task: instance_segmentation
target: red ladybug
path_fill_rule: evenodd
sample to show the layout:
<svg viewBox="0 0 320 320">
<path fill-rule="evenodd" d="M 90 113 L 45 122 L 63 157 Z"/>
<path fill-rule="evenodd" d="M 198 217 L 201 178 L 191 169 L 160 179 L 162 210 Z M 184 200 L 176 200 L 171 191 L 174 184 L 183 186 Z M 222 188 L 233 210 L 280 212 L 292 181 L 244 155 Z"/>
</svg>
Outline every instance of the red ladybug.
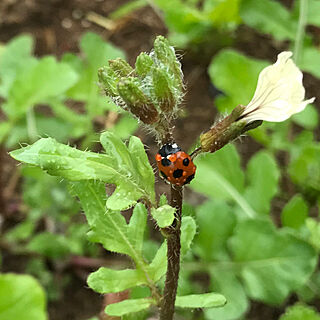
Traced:
<svg viewBox="0 0 320 320">
<path fill-rule="evenodd" d="M 170 144 L 169 143 L 162 146 L 157 154 L 156 153 L 155 159 L 156 159 L 159 171 L 162 177 L 170 183 L 176 185 L 181 186 L 190 183 L 194 177 L 196 169 L 196 167 L 192 161 L 191 157 L 180 148 L 176 143 Z"/>
</svg>

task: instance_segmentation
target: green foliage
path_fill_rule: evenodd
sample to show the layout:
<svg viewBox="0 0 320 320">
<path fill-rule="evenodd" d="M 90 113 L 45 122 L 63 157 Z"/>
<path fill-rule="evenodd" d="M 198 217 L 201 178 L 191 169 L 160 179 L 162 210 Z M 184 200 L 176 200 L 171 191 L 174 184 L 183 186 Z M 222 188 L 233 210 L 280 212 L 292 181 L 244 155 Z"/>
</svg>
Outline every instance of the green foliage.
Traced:
<svg viewBox="0 0 320 320">
<path fill-rule="evenodd" d="M 71 137 L 77 138 L 87 136 L 84 145 L 91 145 L 94 138 L 94 131 L 92 123 L 98 116 L 102 116 L 109 110 L 114 111 L 116 108 L 113 103 L 100 96 L 98 87 L 96 85 L 97 80 L 96 70 L 103 65 L 106 60 L 124 56 L 120 50 L 105 42 L 98 36 L 92 33 L 86 33 L 81 40 L 80 46 L 83 52 L 84 60 L 70 53 L 65 54 L 60 62 L 51 56 L 36 58 L 32 55 L 33 41 L 30 36 L 20 36 L 12 40 L 4 47 L 0 62 L 0 94 L 5 100 L 1 107 L 7 118 L 0 126 L 0 142 L 4 142 L 10 147 L 25 141 L 31 142 L 37 139 L 39 135 L 48 135 L 64 141 Z M 136 129 L 137 125 L 127 114 L 120 119 L 131 125 L 125 134 L 125 138 Z M 70 104 L 83 104 L 85 113 L 81 114 L 68 108 Z M 38 108 L 39 104 L 49 106 L 55 117 L 49 117 Z M 117 124 L 113 124 L 115 131 Z"/>
<path fill-rule="evenodd" d="M 239 224 L 231 241 L 231 246 L 234 257 L 235 263 L 241 263 L 240 272 L 247 290 L 249 296 L 255 299 L 264 301 L 273 304 L 278 304 L 284 301 L 290 292 L 298 288 L 306 281 L 313 271 L 316 265 L 317 258 L 313 249 L 306 243 L 288 234 L 284 231 L 278 230 L 270 223 L 258 221 L 245 221 Z M 286 270 L 285 274 L 281 270 Z"/>
<path fill-rule="evenodd" d="M 286 226 L 297 229 L 302 226 L 303 226 L 308 215 L 308 206 L 300 195 L 296 195 L 291 199 L 290 200 L 283 209 L 282 213 L 281 214 L 281 218 L 283 226 Z"/>
<path fill-rule="evenodd" d="M 166 204 L 156 209 L 154 208 L 152 208 L 151 213 L 153 217 L 156 221 L 160 228 L 164 228 L 169 226 L 173 223 L 175 210 L 174 208 Z"/>
<path fill-rule="evenodd" d="M 245 215 L 252 218 L 258 214 L 268 214 L 270 207 L 270 200 L 274 197 L 278 190 L 279 171 L 276 163 L 273 157 L 269 154 L 264 152 L 258 153 L 250 160 L 246 173 L 247 183 L 245 183 L 245 177 L 240 165 L 240 158 L 235 148 L 231 144 L 213 154 L 205 154 L 195 161 L 198 166 L 199 166 L 196 177 L 191 186 L 194 190 L 201 192 L 214 199 L 218 198 L 232 200 L 240 207 Z"/>
<path fill-rule="evenodd" d="M 214 293 L 210 293 L 206 294 L 193 295 L 181 296 L 177 296 L 176 299 L 175 305 L 179 307 L 186 308 L 205 308 L 220 307 L 226 304 L 226 298 L 222 295 Z"/>
<path fill-rule="evenodd" d="M 37 166 L 52 175 L 60 176 L 73 181 L 88 180 L 97 180 L 115 184 L 117 188 L 113 195 L 108 199 L 107 204 L 110 209 L 119 210 L 125 209 L 135 204 L 138 199 L 145 198 L 154 203 L 154 192 L 153 188 L 154 182 L 153 170 L 146 161 L 147 157 L 145 153 L 144 148 L 140 140 L 135 137 L 131 137 L 128 147 L 119 139 L 113 134 L 107 132 L 101 135 L 101 142 L 105 149 L 106 154 L 97 154 L 90 152 L 81 151 L 66 145 L 60 144 L 52 138 L 44 138 L 27 147 L 11 152 L 12 157 L 20 161 Z"/>
<path fill-rule="evenodd" d="M 108 305 L 105 310 L 106 313 L 111 316 L 122 316 L 129 313 L 133 313 L 141 311 L 149 308 L 155 301 L 151 299 L 143 298 L 145 299 L 137 299 L 125 300 L 121 302 Z"/>
<path fill-rule="evenodd" d="M 290 12 L 280 3 L 276 1 L 272 0 L 262 0 L 258 1 L 250 0 L 242 0 L 240 8 L 240 15 L 244 22 L 251 27 L 256 29 L 263 33 L 271 34 L 276 40 L 286 40 L 288 39 L 293 40 L 295 39 L 297 24 L 291 17 Z M 271 11 L 273 13 L 271 18 L 270 14 Z"/>
<path fill-rule="evenodd" d="M 38 320 L 43 320 L 47 319 L 45 308 L 46 308 L 46 300 L 44 292 L 36 280 L 32 277 L 27 275 L 7 274 L 0 274 L 0 319 L 6 320 L 13 319 Z"/>
<path fill-rule="evenodd" d="M 279 320 L 302 320 L 300 319 L 307 320 L 319 320 L 320 318 L 320 314 L 315 310 L 312 308 L 306 305 L 300 304 L 299 303 L 291 307 L 287 308 L 286 313 L 281 316 Z"/>
</svg>

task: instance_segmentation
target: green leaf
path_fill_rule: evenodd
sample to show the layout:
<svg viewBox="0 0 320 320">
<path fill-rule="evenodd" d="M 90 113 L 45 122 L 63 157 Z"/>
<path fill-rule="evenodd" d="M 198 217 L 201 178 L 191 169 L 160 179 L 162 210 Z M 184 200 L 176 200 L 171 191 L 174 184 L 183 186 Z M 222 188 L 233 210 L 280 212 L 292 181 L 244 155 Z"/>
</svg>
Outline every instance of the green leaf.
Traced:
<svg viewBox="0 0 320 320">
<path fill-rule="evenodd" d="M 224 49 L 212 60 L 208 70 L 212 83 L 226 95 L 215 98 L 215 102 L 220 112 L 232 111 L 238 104 L 246 105 L 250 100 L 253 97 L 258 78 L 259 73 L 264 67 L 268 66 L 269 63 L 244 56 L 236 51 L 229 49 Z"/>
<path fill-rule="evenodd" d="M 133 313 L 141 311 L 147 309 L 153 304 L 155 303 L 155 301 L 149 298 L 145 298 L 141 299 L 133 299 L 121 301 L 121 302 L 108 305 L 105 309 L 105 311 L 108 315 L 113 316 L 122 316 L 129 313 Z"/>
<path fill-rule="evenodd" d="M 107 204 L 111 209 L 120 210 L 124 210 L 135 204 L 138 199 L 145 198 L 154 203 L 155 196 L 154 191 L 154 177 L 152 168 L 149 163 L 142 143 L 137 137 L 131 137 L 128 148 L 123 143 L 120 139 L 116 138 L 112 133 L 106 133 L 101 135 L 101 141 L 107 151 L 107 155 L 81 151 L 66 145 L 61 144 L 50 138 L 41 139 L 32 145 L 14 151 L 10 153 L 12 157 L 19 161 L 38 166 L 43 170 L 52 175 L 59 176 L 73 181 L 88 180 L 98 180 L 110 183 L 114 183 L 117 187 L 114 193 L 108 200 Z"/>
<path fill-rule="evenodd" d="M 20 118 L 27 110 L 27 109 L 38 103 L 44 103 L 48 99 L 62 94 L 76 82 L 77 78 L 77 74 L 66 64 L 57 62 L 54 57 L 44 57 L 27 70 L 27 71 L 19 73 L 12 85 L 8 95 L 8 101 L 3 106 L 4 110 L 10 118 Z"/>
<path fill-rule="evenodd" d="M 311 144 L 308 143 L 299 147 L 293 155 L 292 159 L 289 165 L 289 171 L 292 181 L 305 189 L 319 193 L 320 189 L 320 145 L 315 143 Z"/>
<path fill-rule="evenodd" d="M 296 123 L 304 128 L 309 130 L 313 130 L 317 127 L 318 123 L 318 113 L 316 109 L 313 105 L 308 105 L 303 111 L 297 114 L 293 115 L 292 120 Z"/>
<path fill-rule="evenodd" d="M 68 54 L 63 57 L 63 61 L 67 62 L 73 69 L 79 73 L 79 79 L 68 91 L 68 96 L 74 99 L 87 102 L 86 108 L 90 117 L 99 114 L 103 114 L 103 110 L 109 109 L 110 107 L 114 105 L 111 101 L 102 96 L 99 92 L 97 70 L 106 63 L 109 59 L 124 58 L 124 52 L 111 44 L 106 42 L 98 35 L 91 32 L 88 32 L 83 35 L 80 42 L 80 47 L 85 59 L 82 60 L 74 55 Z"/>
<path fill-rule="evenodd" d="M 296 35 L 296 28 L 297 24 L 291 17 L 290 12 L 280 3 L 273 0 L 261 0 L 257 1 L 253 0 L 242 0 L 240 10 L 240 15 L 244 22 L 251 27 L 256 29 L 263 33 L 270 34 L 277 40 L 294 40 Z"/>
<path fill-rule="evenodd" d="M 320 52 L 319 48 L 313 47 L 305 47 L 302 51 L 301 60 L 299 66 L 303 71 L 306 71 L 318 78 L 320 78 L 320 71 L 318 67 L 320 62 Z"/>
<path fill-rule="evenodd" d="M 76 194 L 79 198 L 83 209 L 84 209 L 87 219 L 91 229 L 90 237 L 92 241 L 100 242 L 108 250 L 117 252 L 129 255 L 135 262 L 138 266 L 143 264 L 142 253 L 142 247 L 143 233 L 145 229 L 147 213 L 146 210 L 142 204 L 138 204 L 135 208 L 129 224 L 127 224 L 125 219 L 120 212 L 106 209 L 106 193 L 104 183 L 95 183 L 91 181 L 74 183 L 73 187 Z"/>
<path fill-rule="evenodd" d="M 182 217 L 181 230 L 181 254 L 182 256 L 186 254 L 190 248 L 194 237 L 196 233 L 197 226 L 195 221 L 192 217 L 188 216 L 184 217 Z"/>
<path fill-rule="evenodd" d="M 170 226 L 173 222 L 175 217 L 174 214 L 176 210 L 172 207 L 166 204 L 158 208 L 153 208 L 151 209 L 151 213 L 153 217 L 156 221 L 158 225 L 160 228 L 164 228 Z"/>
<path fill-rule="evenodd" d="M 29 250 L 45 256 L 54 259 L 58 259 L 64 257 L 70 253 L 70 248 L 69 239 L 62 235 L 49 233 L 49 232 L 38 233 L 35 237 L 34 236 L 28 244 L 26 248 Z"/>
<path fill-rule="evenodd" d="M 34 320 L 47 320 L 46 307 L 46 300 L 44 291 L 36 280 L 32 277 L 28 275 L 4 274 L 0 274 L 0 319 L 7 320 L 15 319 Z"/>
<path fill-rule="evenodd" d="M 194 249 L 195 253 L 199 255 L 203 261 L 211 261 L 214 259 L 223 260 L 228 257 L 226 242 L 233 232 L 236 222 L 234 210 L 223 201 L 211 200 L 202 205 L 197 208 L 197 221 L 199 228 L 199 232 L 195 239 Z"/>
<path fill-rule="evenodd" d="M 309 306 L 301 304 L 302 303 L 298 303 L 286 309 L 286 312 L 278 319 L 281 320 L 320 320 L 320 314 L 313 308 Z"/>
<path fill-rule="evenodd" d="M 102 267 L 97 271 L 90 274 L 87 281 L 90 288 L 99 293 L 105 293 L 118 292 L 140 285 L 149 283 L 146 280 L 145 276 L 141 270 L 135 269 L 115 270 L 107 268 Z"/>
<path fill-rule="evenodd" d="M 223 295 L 215 293 L 207 293 L 203 294 L 195 294 L 184 296 L 178 296 L 177 295 L 175 304 L 177 307 L 186 308 L 205 308 L 220 307 L 225 305 L 227 301 L 226 300 L 226 299 Z"/>
<path fill-rule="evenodd" d="M 116 161 L 116 170 L 121 176 L 113 182 L 117 185 L 117 188 L 111 197 L 107 200 L 107 206 L 112 209 L 117 210 L 124 210 L 135 204 L 138 199 L 145 195 L 145 197 L 153 203 L 155 199 L 154 182 L 154 173 L 152 168 L 149 163 L 143 144 L 139 138 L 132 136 L 130 139 L 128 147 L 116 135 L 109 132 L 106 132 L 101 135 L 100 140 L 106 152 L 106 154 L 112 156 Z"/>
<path fill-rule="evenodd" d="M 270 203 L 272 199 L 278 191 L 278 184 L 280 173 L 276 162 L 273 156 L 265 151 L 260 152 L 255 154 L 250 160 L 248 164 L 247 171 L 248 186 L 245 192 L 245 197 L 252 207 L 257 213 L 264 214 L 269 214 L 270 208 Z"/>
<path fill-rule="evenodd" d="M 240 165 L 240 158 L 234 146 L 232 145 L 227 145 L 227 146 L 213 154 L 205 154 L 195 160 L 197 167 L 197 172 L 195 178 L 191 184 L 190 187 L 196 191 L 200 192 L 214 199 L 223 199 L 235 201 L 241 208 L 244 213 L 249 217 L 255 217 L 255 212 L 243 196 L 244 188 L 244 175 Z"/>
<path fill-rule="evenodd" d="M 320 223 L 314 219 L 312 218 L 307 218 L 306 221 L 306 226 L 310 234 L 309 236 L 309 240 L 312 245 L 318 250 L 320 250 Z"/>
<path fill-rule="evenodd" d="M 0 144 L 4 141 L 11 128 L 11 126 L 12 126 L 10 122 L 4 122 L 0 123 Z"/>
<path fill-rule="evenodd" d="M 31 37 L 26 35 L 16 37 L 7 44 L 3 49 L 0 59 L 0 95 L 6 98 L 11 87 L 14 81 L 18 74 L 31 67 L 36 63 L 36 59 L 31 56 L 33 48 L 33 41 Z"/>
<path fill-rule="evenodd" d="M 241 283 L 232 270 L 225 268 L 223 264 L 221 268 L 216 268 L 214 267 L 210 269 L 211 282 L 210 289 L 216 291 L 221 292 L 225 297 L 228 303 L 222 308 L 204 309 L 205 319 L 209 320 L 213 319 L 218 320 L 232 320 L 241 318 L 241 315 L 245 313 L 249 306 L 249 302 L 244 289 Z"/>
<path fill-rule="evenodd" d="M 279 304 L 283 302 L 291 292 L 302 286 L 312 274 L 316 265 L 317 257 L 314 250 L 310 245 L 303 241 L 298 239 L 282 230 L 277 230 L 270 221 L 258 220 L 247 220 L 239 223 L 235 233 L 231 240 L 231 247 L 234 257 L 234 262 L 239 264 L 241 276 L 246 286 L 249 297 L 271 304 Z"/>
<path fill-rule="evenodd" d="M 281 219 L 283 226 L 291 227 L 292 228 L 297 229 L 301 227 L 304 223 L 306 219 L 308 216 L 308 207 L 301 195 L 295 195 L 294 197 L 290 199 L 290 200 L 283 209 L 281 215 Z"/>
</svg>

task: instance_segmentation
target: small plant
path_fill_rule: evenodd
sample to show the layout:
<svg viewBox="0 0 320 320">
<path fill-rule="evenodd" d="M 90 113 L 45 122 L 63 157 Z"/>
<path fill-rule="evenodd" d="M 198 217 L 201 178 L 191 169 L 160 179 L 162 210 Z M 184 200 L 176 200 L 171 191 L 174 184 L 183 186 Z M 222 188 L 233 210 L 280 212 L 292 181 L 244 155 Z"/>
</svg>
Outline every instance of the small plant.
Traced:
<svg viewBox="0 0 320 320">
<path fill-rule="evenodd" d="M 143 297 L 127 300 L 106 306 L 106 314 L 113 316 L 120 316 L 149 309 L 154 306 L 159 308 L 160 320 L 172 320 L 175 308 L 205 308 L 222 307 L 226 302 L 225 296 L 215 292 L 177 296 L 177 290 L 181 259 L 188 251 L 196 232 L 196 223 L 191 216 L 182 216 L 183 192 L 183 184 L 188 181 L 171 179 L 171 197 L 168 201 L 163 194 L 158 201 L 154 189 L 155 178 L 153 169 L 150 165 L 142 143 L 139 138 L 132 136 L 127 145 L 112 132 L 103 132 L 100 137 L 100 142 L 104 149 L 104 153 L 95 153 L 88 151 L 81 151 L 58 142 L 51 138 L 43 138 L 31 145 L 11 152 L 11 156 L 19 161 L 39 167 L 51 175 L 58 176 L 70 181 L 72 193 L 79 198 L 90 228 L 88 235 L 91 241 L 101 243 L 106 250 L 128 255 L 133 261 L 135 268 L 118 270 L 103 267 L 89 276 L 88 283 L 91 288 L 100 293 L 118 292 L 138 286 L 143 286 L 148 289 Z M 177 116 L 184 89 L 180 63 L 177 59 L 174 50 L 164 37 L 160 36 L 155 40 L 154 47 L 150 54 L 142 53 L 138 56 L 134 69 L 122 58 L 110 60 L 109 65 L 99 69 L 99 82 L 106 94 L 122 108 L 137 118 L 156 138 L 160 146 L 167 145 L 159 152 L 163 166 L 172 166 L 173 171 L 178 165 L 178 159 L 188 159 L 188 163 L 201 153 L 217 151 L 244 133 L 261 125 L 262 121 L 282 121 L 303 110 L 314 98 L 304 101 L 304 89 L 302 83 L 302 74 L 290 58 L 292 54 L 288 52 L 281 52 L 276 63 L 264 69 L 260 74 L 257 89 L 251 102 L 246 106 L 239 105 L 225 118 L 200 136 L 200 146 L 189 155 L 181 152 L 175 144 L 173 130 L 173 121 Z M 273 256 L 272 243 L 283 242 L 286 254 L 291 255 L 298 248 L 304 246 L 305 274 L 310 274 L 315 267 L 314 250 L 297 239 L 293 239 L 290 249 L 285 246 L 289 235 L 277 234 L 272 226 L 262 221 L 247 221 L 238 230 L 236 235 L 241 241 L 234 241 L 233 248 L 241 261 L 240 251 L 246 246 L 245 238 L 246 230 L 252 230 L 253 235 L 257 226 L 264 231 L 264 238 L 270 243 L 268 255 Z M 145 258 L 144 237 L 148 213 L 153 217 L 165 240 L 150 261 Z M 129 224 L 120 211 L 133 208 Z M 115 190 L 107 196 L 106 183 L 115 185 Z M 242 206 L 250 219 L 256 214 Z M 300 285 L 305 281 L 305 277 L 297 277 Z M 298 264 L 293 266 L 292 272 L 300 270 Z M 267 234 L 275 235 L 269 240 L 265 238 Z M 175 176 L 169 171 L 168 181 Z M 286 295 L 290 291 L 286 288 L 281 294 Z M 201 170 L 201 156 L 198 163 Z M 165 274 L 165 283 L 161 281 Z"/>
</svg>

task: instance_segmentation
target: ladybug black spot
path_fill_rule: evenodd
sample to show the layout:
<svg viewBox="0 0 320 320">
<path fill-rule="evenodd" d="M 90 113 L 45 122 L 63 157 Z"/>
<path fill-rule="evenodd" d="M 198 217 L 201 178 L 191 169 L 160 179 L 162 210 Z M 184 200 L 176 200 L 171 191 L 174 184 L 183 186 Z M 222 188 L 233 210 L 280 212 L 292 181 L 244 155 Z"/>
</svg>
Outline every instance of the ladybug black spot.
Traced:
<svg viewBox="0 0 320 320">
<path fill-rule="evenodd" d="M 186 166 L 188 166 L 190 161 L 188 160 L 190 159 L 186 158 L 183 160 L 183 165 Z"/>
<path fill-rule="evenodd" d="M 190 183 L 193 179 L 195 175 L 193 174 L 189 176 L 188 176 L 184 184 L 186 184 Z"/>
<path fill-rule="evenodd" d="M 165 179 L 167 179 L 167 175 L 162 171 L 160 171 L 161 176 Z"/>
<path fill-rule="evenodd" d="M 184 171 L 180 169 L 176 169 L 173 173 L 173 177 L 176 178 L 180 178 L 182 176 L 183 172 Z"/>
<path fill-rule="evenodd" d="M 168 159 L 167 158 L 163 158 L 161 161 L 161 163 L 164 167 L 169 166 L 171 165 L 171 161 Z"/>
</svg>

